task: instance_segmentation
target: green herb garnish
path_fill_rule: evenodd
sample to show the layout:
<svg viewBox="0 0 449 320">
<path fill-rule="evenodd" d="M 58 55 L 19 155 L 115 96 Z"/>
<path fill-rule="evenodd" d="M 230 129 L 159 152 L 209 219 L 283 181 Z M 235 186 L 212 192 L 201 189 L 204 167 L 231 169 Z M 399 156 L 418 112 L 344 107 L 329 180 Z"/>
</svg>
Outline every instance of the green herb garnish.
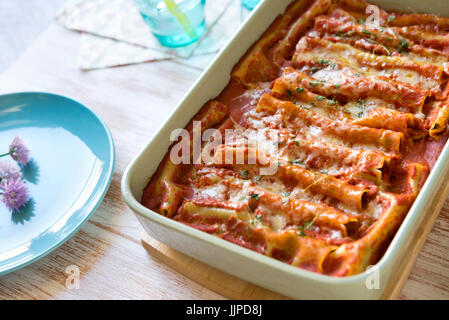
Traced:
<svg viewBox="0 0 449 320">
<path fill-rule="evenodd" d="M 392 15 L 390 16 L 389 16 L 387 20 L 389 24 L 391 22 L 396 18 L 394 17 L 396 16 Z"/>
<path fill-rule="evenodd" d="M 297 86 L 296 91 L 298 94 L 299 94 L 303 92 L 304 90 L 304 88 L 298 87 Z"/>
<path fill-rule="evenodd" d="M 303 230 L 308 230 L 313 226 L 314 222 L 314 220 L 310 220 L 312 221 L 309 221 L 305 223 L 304 224 L 303 228 L 305 229 Z"/>
<path fill-rule="evenodd" d="M 297 229 L 299 231 L 299 235 L 303 237 L 306 236 L 307 236 L 304 232 L 304 227 L 302 226 L 298 226 Z"/>
<path fill-rule="evenodd" d="M 401 42 L 400 45 L 398 52 L 401 53 L 404 51 L 408 50 L 409 46 L 409 42 L 403 38 L 402 40 L 401 38 Z"/>
<path fill-rule="evenodd" d="M 252 199 L 259 200 L 259 195 L 258 194 L 250 193 L 249 195 Z"/>
<path fill-rule="evenodd" d="M 240 174 L 242 175 L 244 179 L 248 179 L 249 174 L 248 170 L 243 170 L 245 171 L 241 171 Z"/>
<path fill-rule="evenodd" d="M 316 100 L 319 101 L 321 101 L 325 99 L 323 96 L 317 96 Z"/>
<path fill-rule="evenodd" d="M 284 197 L 289 197 L 291 193 L 287 191 L 284 191 L 280 194 Z"/>
</svg>

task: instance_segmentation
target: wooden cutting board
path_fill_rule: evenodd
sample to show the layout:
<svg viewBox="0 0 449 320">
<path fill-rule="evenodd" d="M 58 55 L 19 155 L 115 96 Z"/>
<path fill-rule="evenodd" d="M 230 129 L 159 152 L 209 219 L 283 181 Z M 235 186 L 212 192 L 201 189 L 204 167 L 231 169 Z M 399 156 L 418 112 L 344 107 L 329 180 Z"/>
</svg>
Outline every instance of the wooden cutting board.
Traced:
<svg viewBox="0 0 449 320">
<path fill-rule="evenodd" d="M 142 243 L 144 247 L 152 256 L 157 258 L 176 271 L 193 280 L 211 290 L 218 293 L 227 298 L 238 300 L 271 300 L 290 299 L 282 295 L 255 285 L 214 268 L 165 245 L 151 237 L 145 232 L 142 233 Z"/>
</svg>

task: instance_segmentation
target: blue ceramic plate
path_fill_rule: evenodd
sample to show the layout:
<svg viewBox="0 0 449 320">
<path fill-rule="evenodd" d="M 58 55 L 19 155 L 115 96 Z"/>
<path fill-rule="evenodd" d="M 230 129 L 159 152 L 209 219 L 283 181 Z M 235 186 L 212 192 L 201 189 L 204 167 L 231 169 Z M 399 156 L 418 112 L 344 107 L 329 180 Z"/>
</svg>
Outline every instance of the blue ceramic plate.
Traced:
<svg viewBox="0 0 449 320">
<path fill-rule="evenodd" d="M 8 152 L 8 147 L 15 135 L 20 135 L 27 143 L 31 150 L 32 161 L 22 170 L 32 198 L 28 205 L 18 212 L 11 214 L 0 202 L 0 275 L 12 271 L 32 262 L 50 252 L 72 236 L 98 207 L 110 184 L 114 166 L 114 149 L 112 137 L 105 124 L 90 110 L 76 101 L 54 94 L 29 92 L 0 95 L 0 154 Z"/>
</svg>

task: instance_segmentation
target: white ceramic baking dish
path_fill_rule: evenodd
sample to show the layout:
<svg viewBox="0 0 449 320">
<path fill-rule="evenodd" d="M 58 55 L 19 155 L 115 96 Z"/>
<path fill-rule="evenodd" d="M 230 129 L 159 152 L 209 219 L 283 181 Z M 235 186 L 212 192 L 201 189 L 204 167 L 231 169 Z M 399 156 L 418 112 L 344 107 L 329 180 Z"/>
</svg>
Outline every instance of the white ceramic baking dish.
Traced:
<svg viewBox="0 0 449 320">
<path fill-rule="evenodd" d="M 303 299 L 376 299 L 384 297 L 384 291 L 393 286 L 407 257 L 411 241 L 421 232 L 426 212 L 435 206 L 434 202 L 438 191 L 449 189 L 442 187 L 447 185 L 446 177 L 449 172 L 449 147 L 446 145 L 422 190 L 383 257 L 377 264 L 364 273 L 344 278 L 336 278 L 318 274 L 294 267 L 197 230 L 160 215 L 140 204 L 143 189 L 163 158 L 171 144 L 169 138 L 171 131 L 177 128 L 184 128 L 205 102 L 217 96 L 229 82 L 232 68 L 252 45 L 270 25 L 277 15 L 283 13 L 286 7 L 292 0 L 266 0 L 261 2 L 227 44 L 203 73 L 172 113 L 167 121 L 131 163 L 124 174 L 122 182 L 122 191 L 124 199 L 136 215 L 146 231 L 153 237 L 163 243 L 216 268 L 258 285 L 294 298 Z M 423 12 L 449 16 L 449 2 L 438 0 L 371 0 L 370 2 L 386 9 L 396 10 L 404 12 Z M 445 190 L 442 200 L 438 202 L 439 210 L 448 194 Z"/>
</svg>

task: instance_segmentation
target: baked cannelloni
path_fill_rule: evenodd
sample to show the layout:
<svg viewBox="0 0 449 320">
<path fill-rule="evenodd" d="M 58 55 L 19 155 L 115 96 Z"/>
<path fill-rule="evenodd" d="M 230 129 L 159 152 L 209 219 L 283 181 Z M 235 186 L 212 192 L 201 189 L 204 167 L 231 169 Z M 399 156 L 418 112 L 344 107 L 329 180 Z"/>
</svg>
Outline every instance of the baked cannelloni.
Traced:
<svg viewBox="0 0 449 320">
<path fill-rule="evenodd" d="M 174 135 L 173 143 L 164 159 L 144 190 L 142 202 L 145 206 L 171 219 L 289 264 L 318 273 L 340 277 L 360 273 L 380 259 L 417 196 L 448 138 L 449 104 L 449 18 L 425 14 L 405 14 L 385 11 L 361 0 L 299 0 L 291 3 L 284 14 L 278 17 L 234 68 L 229 83 L 219 96 L 205 104 L 184 130 Z"/>
</svg>

